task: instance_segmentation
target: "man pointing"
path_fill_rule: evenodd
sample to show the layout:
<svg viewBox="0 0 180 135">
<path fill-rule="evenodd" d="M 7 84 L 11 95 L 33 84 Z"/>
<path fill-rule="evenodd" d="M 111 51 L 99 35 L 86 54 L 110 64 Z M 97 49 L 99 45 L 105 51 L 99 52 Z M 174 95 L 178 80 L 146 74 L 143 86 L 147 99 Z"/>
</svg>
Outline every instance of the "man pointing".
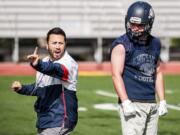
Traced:
<svg viewBox="0 0 180 135">
<path fill-rule="evenodd" d="M 39 58 L 38 52 L 38 48 L 36 47 L 33 54 L 27 56 L 27 58 L 33 68 L 37 70 L 36 79 L 35 83 L 30 84 L 26 85 L 23 85 L 18 81 L 13 82 L 12 89 L 18 93 L 24 95 L 28 95 L 37 96 L 37 100 L 34 106 L 37 114 L 37 121 L 36 126 L 38 130 L 38 135 L 68 135 L 75 127 L 77 123 L 78 117 L 78 113 L 77 111 L 78 107 L 78 103 L 76 95 L 76 88 L 78 73 L 78 65 L 72 57 L 68 53 L 65 48 L 66 48 L 66 34 L 61 28 L 57 27 L 50 30 L 47 34 L 47 45 L 46 47 L 50 55 L 42 59 Z"/>
</svg>

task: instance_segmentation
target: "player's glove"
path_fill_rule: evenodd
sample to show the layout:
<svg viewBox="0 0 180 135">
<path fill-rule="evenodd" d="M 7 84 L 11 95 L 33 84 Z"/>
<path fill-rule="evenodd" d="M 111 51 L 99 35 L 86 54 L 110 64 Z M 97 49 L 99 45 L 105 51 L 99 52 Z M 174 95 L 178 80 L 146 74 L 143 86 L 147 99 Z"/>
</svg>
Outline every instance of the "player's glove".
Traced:
<svg viewBox="0 0 180 135">
<path fill-rule="evenodd" d="M 124 101 L 123 100 L 122 105 L 123 111 L 125 116 L 129 116 L 137 114 L 136 113 L 133 103 L 128 99 Z"/>
<path fill-rule="evenodd" d="M 166 100 L 161 100 L 163 101 L 160 101 L 158 110 L 159 112 L 159 116 L 163 116 L 167 114 L 168 112 L 166 102 Z"/>
</svg>

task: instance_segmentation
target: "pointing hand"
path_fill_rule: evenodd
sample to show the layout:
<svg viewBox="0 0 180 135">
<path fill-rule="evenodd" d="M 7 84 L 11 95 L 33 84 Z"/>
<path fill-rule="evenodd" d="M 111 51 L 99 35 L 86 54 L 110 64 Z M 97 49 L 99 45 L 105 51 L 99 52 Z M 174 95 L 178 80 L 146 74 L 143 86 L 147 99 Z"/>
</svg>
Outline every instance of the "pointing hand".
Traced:
<svg viewBox="0 0 180 135">
<path fill-rule="evenodd" d="M 27 58 L 30 63 L 34 66 L 36 66 L 38 63 L 39 58 L 38 51 L 38 47 L 36 47 L 33 54 L 28 55 Z"/>
</svg>

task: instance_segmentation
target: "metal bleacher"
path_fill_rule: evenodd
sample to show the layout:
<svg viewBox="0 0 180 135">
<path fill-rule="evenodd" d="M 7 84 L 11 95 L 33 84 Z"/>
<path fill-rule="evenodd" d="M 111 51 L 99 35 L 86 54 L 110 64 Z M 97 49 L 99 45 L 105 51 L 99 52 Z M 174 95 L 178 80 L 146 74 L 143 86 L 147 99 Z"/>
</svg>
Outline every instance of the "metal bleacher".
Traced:
<svg viewBox="0 0 180 135">
<path fill-rule="evenodd" d="M 13 37 L 16 33 L 20 37 L 37 37 L 44 36 L 48 29 L 55 26 L 59 26 L 63 28 L 67 32 L 70 37 L 94 37 L 104 35 L 108 36 L 116 33 L 123 28 L 122 22 L 123 20 L 121 17 L 123 12 L 122 3 L 118 0 L 90 0 L 92 1 L 86 0 L 0 0 L 0 31 L 1 29 L 0 36 L 3 37 Z"/>
<path fill-rule="evenodd" d="M 154 6 L 154 9 L 156 14 L 156 18 L 155 22 L 154 29 L 160 37 L 180 37 L 180 0 L 151 0 L 152 6 Z"/>
<path fill-rule="evenodd" d="M 70 37 L 98 37 L 96 36 L 105 37 L 115 37 L 124 32 L 124 16 L 126 12 L 127 8 L 134 0 L 84 0 L 0 0 L 0 37 L 14 37 L 14 35 L 18 34 L 18 37 L 39 37 L 44 36 L 48 29 L 57 26 L 61 26 L 67 32 Z M 156 18 L 153 32 L 161 37 L 180 37 L 180 0 L 148 0 L 154 8 L 156 14 Z"/>
<path fill-rule="evenodd" d="M 81 39 L 86 38 L 93 38 L 97 39 L 97 48 L 96 52 L 102 53 L 102 39 L 107 38 L 115 38 L 121 34 L 125 33 L 124 24 L 124 19 L 128 6 L 136 0 L 0 0 L 0 38 L 12 38 L 16 39 L 21 38 L 38 38 L 45 37 L 45 35 L 50 28 L 58 26 L 64 29 L 67 34 L 68 38 L 77 38 Z M 152 33 L 162 38 L 163 42 L 167 45 L 168 48 L 169 43 L 167 39 L 176 37 L 180 37 L 180 0 L 144 0 L 149 2 L 153 7 L 156 15 Z"/>
</svg>

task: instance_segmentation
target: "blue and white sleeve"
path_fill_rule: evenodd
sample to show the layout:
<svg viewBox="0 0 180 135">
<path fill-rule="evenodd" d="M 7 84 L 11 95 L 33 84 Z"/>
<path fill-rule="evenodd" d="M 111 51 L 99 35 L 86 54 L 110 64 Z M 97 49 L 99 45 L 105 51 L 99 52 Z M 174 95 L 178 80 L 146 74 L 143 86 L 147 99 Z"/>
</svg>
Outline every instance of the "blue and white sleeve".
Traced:
<svg viewBox="0 0 180 135">
<path fill-rule="evenodd" d="M 50 76 L 58 78 L 64 81 L 67 81 L 68 79 L 69 72 L 67 68 L 63 65 L 59 63 L 53 63 L 52 61 L 44 62 L 41 60 L 40 59 L 37 66 L 33 66 L 31 65 L 33 68 L 42 73 Z"/>
<path fill-rule="evenodd" d="M 16 92 L 23 95 L 36 96 L 37 96 L 37 88 L 35 87 L 35 83 L 27 85 L 22 85 L 22 88 L 18 91 Z"/>
</svg>

